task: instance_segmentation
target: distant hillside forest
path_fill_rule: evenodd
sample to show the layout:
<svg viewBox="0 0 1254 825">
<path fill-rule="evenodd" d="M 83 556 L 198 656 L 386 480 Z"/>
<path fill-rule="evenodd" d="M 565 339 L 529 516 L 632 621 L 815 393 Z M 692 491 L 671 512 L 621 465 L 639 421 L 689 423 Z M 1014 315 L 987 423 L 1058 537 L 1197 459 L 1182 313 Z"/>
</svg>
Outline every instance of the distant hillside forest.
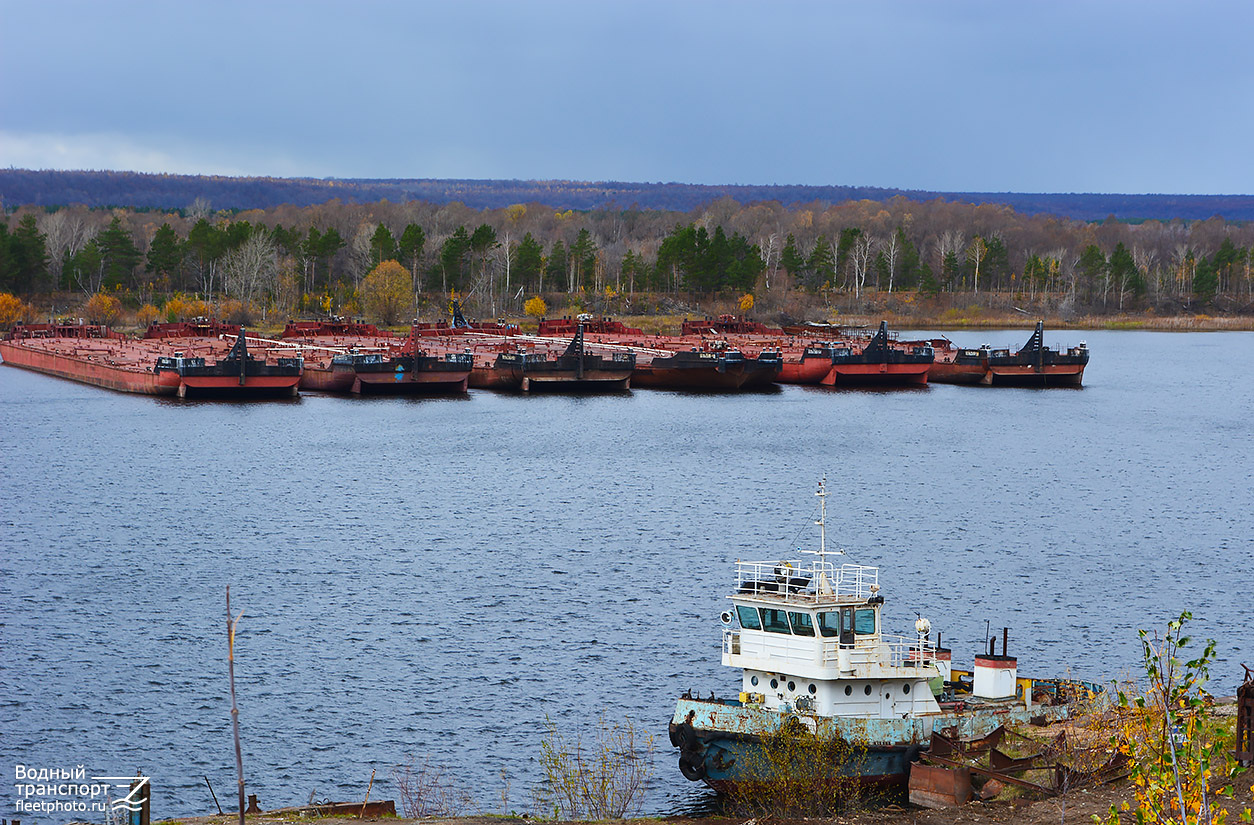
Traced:
<svg viewBox="0 0 1254 825">
<path fill-rule="evenodd" d="M 212 308 L 235 321 L 340 313 L 396 323 L 415 314 L 442 318 L 454 294 L 482 318 L 537 311 L 616 314 L 747 308 L 770 320 L 817 319 L 839 313 L 897 312 L 917 300 L 940 300 L 954 306 L 1011 306 L 1042 318 L 1135 312 L 1249 315 L 1254 307 L 1254 225 L 1215 218 L 1202 221 L 1088 222 L 1019 213 L 1008 207 L 897 198 L 862 200 L 823 207 L 719 199 L 689 211 L 603 207 L 578 212 L 533 202 L 478 209 L 456 202 L 329 203 L 221 212 L 201 197 L 179 211 L 21 207 L 5 214 L 0 225 L 0 290 L 23 300 L 8 316 L 71 309 L 101 294 L 142 322 L 157 317 L 175 318 Z"/>
<path fill-rule="evenodd" d="M 422 179 L 330 179 L 200 176 L 107 171 L 72 171 L 0 169 L 0 204 L 11 210 L 20 206 L 51 206 L 128 207 L 138 209 L 177 210 L 202 197 L 221 209 L 239 210 L 270 209 L 284 205 L 311 206 L 335 200 L 351 203 L 423 201 L 439 205 L 457 202 L 478 209 L 502 208 L 517 203 L 543 203 L 556 210 L 614 208 L 690 211 L 725 197 L 743 204 L 774 202 L 817 210 L 850 201 L 867 200 L 884 201 L 899 195 L 919 202 L 942 198 L 955 203 L 1007 205 L 1026 215 L 1047 214 L 1079 220 L 1100 221 L 1112 216 L 1121 220 L 1203 220 L 1217 216 L 1233 221 L 1254 220 L 1254 196 L 1239 195 L 960 193 L 855 186 L 751 185 L 702 185 L 675 183 Z"/>
</svg>

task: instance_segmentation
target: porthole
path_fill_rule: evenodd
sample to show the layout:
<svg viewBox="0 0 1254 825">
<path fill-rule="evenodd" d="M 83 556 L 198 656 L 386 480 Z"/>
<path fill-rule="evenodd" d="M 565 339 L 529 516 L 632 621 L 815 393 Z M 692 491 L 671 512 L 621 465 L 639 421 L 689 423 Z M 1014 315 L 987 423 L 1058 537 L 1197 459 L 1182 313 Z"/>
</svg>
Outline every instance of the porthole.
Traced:
<svg viewBox="0 0 1254 825">
<path fill-rule="evenodd" d="M 795 686 L 795 682 L 789 681 L 787 685 L 789 692 L 795 692 L 796 688 Z"/>
<path fill-rule="evenodd" d="M 756 686 L 759 684 L 759 677 L 755 675 L 751 677 L 751 685 Z"/>
<path fill-rule="evenodd" d="M 910 685 L 911 684 L 907 683 L 903 685 L 903 693 L 907 695 L 910 691 Z"/>
<path fill-rule="evenodd" d="M 811 695 L 815 695 L 817 691 L 817 687 L 813 684 L 808 685 L 808 691 Z"/>
<path fill-rule="evenodd" d="M 844 689 L 844 692 L 846 696 L 848 696 L 852 694 L 852 687 L 848 685 L 846 685 Z"/>
<path fill-rule="evenodd" d="M 865 694 L 869 697 L 872 693 L 872 688 L 869 684 L 865 686 Z"/>
<path fill-rule="evenodd" d="M 770 683 L 772 689 L 777 689 L 779 685 L 778 680 L 776 679 L 772 679 Z"/>
</svg>

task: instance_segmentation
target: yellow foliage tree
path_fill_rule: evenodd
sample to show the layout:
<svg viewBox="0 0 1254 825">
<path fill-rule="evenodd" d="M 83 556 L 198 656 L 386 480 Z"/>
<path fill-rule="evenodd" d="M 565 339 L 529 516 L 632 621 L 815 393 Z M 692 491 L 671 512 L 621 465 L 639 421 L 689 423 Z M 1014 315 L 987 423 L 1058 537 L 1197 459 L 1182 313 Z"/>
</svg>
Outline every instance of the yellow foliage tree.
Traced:
<svg viewBox="0 0 1254 825">
<path fill-rule="evenodd" d="M 754 296 L 751 293 L 743 295 L 739 302 L 739 307 L 742 314 L 746 314 L 753 309 L 755 302 Z"/>
<path fill-rule="evenodd" d="M 511 223 L 516 223 L 524 217 L 526 213 L 526 206 L 522 204 L 514 204 L 507 207 L 505 211 L 507 217 Z"/>
<path fill-rule="evenodd" d="M 164 308 L 164 314 L 166 321 L 171 323 L 179 321 L 187 314 L 187 304 L 180 298 L 176 296 L 166 302 Z"/>
<path fill-rule="evenodd" d="M 97 293 L 88 300 L 84 307 L 84 314 L 91 323 L 108 325 L 114 323 L 121 314 L 121 302 L 115 297 L 101 293 Z"/>
<path fill-rule="evenodd" d="M 190 318 L 207 317 L 211 314 L 211 307 L 205 300 L 196 299 L 187 303 L 185 312 L 185 316 Z"/>
<path fill-rule="evenodd" d="M 1134 808 L 1137 823 L 1180 823 L 1184 825 L 1224 825 L 1228 812 L 1216 804 L 1220 797 L 1232 798 L 1236 776 L 1242 772 L 1231 751 L 1231 728 L 1217 722 L 1212 712 L 1213 700 L 1205 687 L 1209 679 L 1209 664 L 1215 659 L 1216 643 L 1209 639 L 1201 653 L 1190 660 L 1183 650 L 1192 642 L 1182 629 L 1193 616 L 1188 610 L 1169 623 L 1166 635 L 1139 630 L 1148 684 L 1144 693 L 1119 690 L 1117 709 L 1120 724 L 1110 743 L 1128 757 L 1133 800 L 1111 808 L 1106 819 L 1092 818 L 1103 825 L 1118 825 L 1129 820 L 1120 815 Z M 1239 811 L 1240 822 L 1254 822 L 1254 815 L 1249 807 Z"/>
<path fill-rule="evenodd" d="M 368 273 L 362 283 L 361 292 L 361 299 L 368 315 L 384 325 L 393 325 L 406 316 L 413 303 L 412 278 L 409 271 L 397 261 L 388 260 L 382 262 Z"/>
<path fill-rule="evenodd" d="M 24 320 L 27 316 L 30 308 L 20 299 L 10 293 L 0 293 L 0 328 L 8 329 Z"/>
<path fill-rule="evenodd" d="M 547 305 L 543 298 L 539 296 L 536 296 L 527 300 L 524 305 L 524 312 L 529 316 L 536 318 L 540 318 L 546 315 L 548 310 Z"/>
<path fill-rule="evenodd" d="M 136 316 L 137 322 L 141 325 L 146 327 L 150 324 L 159 316 L 160 312 L 154 304 L 147 303 L 138 310 Z"/>
<path fill-rule="evenodd" d="M 222 301 L 219 305 L 216 314 L 217 318 L 234 324 L 251 325 L 254 320 L 254 314 L 252 304 L 237 299 L 231 298 Z"/>
</svg>

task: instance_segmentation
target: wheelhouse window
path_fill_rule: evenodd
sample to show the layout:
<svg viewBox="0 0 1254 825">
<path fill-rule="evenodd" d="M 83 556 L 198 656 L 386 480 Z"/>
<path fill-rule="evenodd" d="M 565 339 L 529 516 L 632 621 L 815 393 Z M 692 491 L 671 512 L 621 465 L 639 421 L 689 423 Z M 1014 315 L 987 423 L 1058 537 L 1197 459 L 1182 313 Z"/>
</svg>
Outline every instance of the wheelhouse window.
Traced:
<svg viewBox="0 0 1254 825">
<path fill-rule="evenodd" d="M 756 608 L 741 606 L 737 606 L 737 612 L 742 628 L 752 630 L 761 630 L 761 625 Z"/>
<path fill-rule="evenodd" d="M 785 634 L 791 634 L 787 618 L 787 611 L 768 608 L 760 608 L 763 629 L 769 632 Z"/>
<path fill-rule="evenodd" d="M 812 619 L 808 613 L 795 612 L 789 611 L 788 615 L 792 630 L 794 635 L 811 637 L 815 635 Z"/>
<path fill-rule="evenodd" d="M 840 633 L 840 611 L 830 611 L 818 613 L 818 620 L 819 630 L 822 636 L 827 637 L 837 637 Z"/>
<path fill-rule="evenodd" d="M 876 623 L 875 612 L 873 609 L 866 608 L 862 609 L 858 609 L 854 611 L 854 632 L 858 635 L 873 635 L 876 631 Z"/>
</svg>

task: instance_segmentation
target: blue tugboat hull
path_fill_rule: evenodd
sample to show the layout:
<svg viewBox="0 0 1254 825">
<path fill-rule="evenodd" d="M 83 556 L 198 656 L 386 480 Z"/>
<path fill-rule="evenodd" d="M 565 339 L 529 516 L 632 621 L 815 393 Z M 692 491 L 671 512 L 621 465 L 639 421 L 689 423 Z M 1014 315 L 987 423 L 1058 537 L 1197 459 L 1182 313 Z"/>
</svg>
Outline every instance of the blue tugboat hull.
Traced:
<svg viewBox="0 0 1254 825">
<path fill-rule="evenodd" d="M 763 781 L 763 767 L 772 764 L 763 744 L 763 735 L 770 736 L 789 726 L 802 726 L 811 733 L 852 743 L 852 757 L 826 767 L 833 779 L 857 778 L 860 783 L 888 788 L 904 786 L 909 776 L 909 766 L 930 743 L 933 732 L 970 740 L 983 737 L 999 727 L 1065 719 L 1069 715 L 1067 706 L 1043 706 L 1029 709 L 1020 704 L 996 704 L 953 712 L 898 718 L 822 717 L 774 710 L 730 700 L 705 700 L 681 698 L 669 727 L 671 743 L 680 749 L 680 768 L 687 779 L 704 782 L 722 793 L 739 783 Z"/>
</svg>

